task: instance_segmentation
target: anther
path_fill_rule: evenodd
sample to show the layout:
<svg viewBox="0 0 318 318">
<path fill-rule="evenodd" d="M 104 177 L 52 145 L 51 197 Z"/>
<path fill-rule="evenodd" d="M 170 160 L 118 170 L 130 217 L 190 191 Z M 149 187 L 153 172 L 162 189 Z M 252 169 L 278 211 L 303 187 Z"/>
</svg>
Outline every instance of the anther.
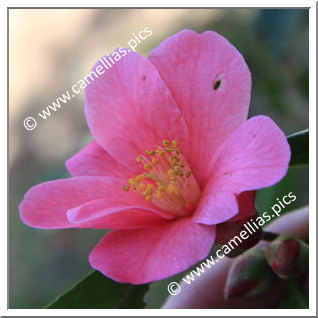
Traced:
<svg viewBox="0 0 318 318">
<path fill-rule="evenodd" d="M 172 145 L 174 148 L 178 148 L 178 142 L 175 140 L 172 141 Z"/>
<path fill-rule="evenodd" d="M 156 152 L 158 155 L 158 156 L 162 157 L 165 156 L 165 152 L 161 149 L 157 149 Z"/>
<path fill-rule="evenodd" d="M 153 168 L 151 165 L 147 164 L 146 165 L 145 163 L 144 168 L 146 171 L 151 171 Z"/>
<path fill-rule="evenodd" d="M 186 177 L 190 177 L 192 173 L 190 172 L 192 171 L 188 171 L 185 173 Z"/>
<path fill-rule="evenodd" d="M 151 195 L 152 195 L 152 190 L 150 189 L 148 189 L 144 191 L 143 190 L 142 195 L 146 197 L 146 196 Z"/>
<path fill-rule="evenodd" d="M 173 166 L 177 164 L 179 160 L 177 160 L 179 159 L 175 157 L 171 157 L 170 160 L 171 165 L 173 165 Z"/>
</svg>

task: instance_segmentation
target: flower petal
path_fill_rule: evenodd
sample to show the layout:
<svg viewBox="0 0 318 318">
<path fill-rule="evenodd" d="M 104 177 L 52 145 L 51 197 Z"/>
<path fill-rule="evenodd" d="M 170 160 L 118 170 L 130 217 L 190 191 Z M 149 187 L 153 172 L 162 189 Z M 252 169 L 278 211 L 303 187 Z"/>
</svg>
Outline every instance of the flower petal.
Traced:
<svg viewBox="0 0 318 318">
<path fill-rule="evenodd" d="M 83 176 L 46 182 L 38 185 L 32 188 L 28 191 L 19 207 L 20 211 L 20 216 L 24 223 L 30 226 L 41 228 L 59 228 L 88 227 L 83 223 L 78 224 L 69 222 L 67 218 L 67 211 L 92 201 L 101 199 L 109 201 L 108 208 L 112 201 L 115 209 L 118 204 L 142 207 L 149 211 L 156 210 L 151 203 L 147 202 L 140 194 L 132 191 L 122 191 L 121 186 L 126 182 L 116 178 Z M 94 227 L 101 228 L 106 228 L 101 217 L 99 225 L 95 219 Z M 157 215 L 161 214 L 158 211 Z"/>
<path fill-rule="evenodd" d="M 85 108 L 88 124 L 95 139 L 111 156 L 121 164 L 132 169 L 140 170 L 139 166 L 135 159 L 139 154 L 160 144 L 163 139 L 177 139 L 184 150 L 188 142 L 188 131 L 180 111 L 154 66 L 146 59 L 134 52 L 130 52 L 109 69 L 101 76 L 86 87 L 86 103 Z M 93 68 L 102 67 L 101 60 Z"/>
<path fill-rule="evenodd" d="M 144 228 L 159 225 L 171 221 L 168 219 L 173 219 L 173 215 L 142 206 L 127 204 L 119 202 L 102 199 L 92 201 L 67 211 L 67 219 L 77 227 L 87 228 L 116 229 L 131 229 Z"/>
<path fill-rule="evenodd" d="M 155 65 L 180 109 L 189 129 L 190 141 L 190 156 L 188 160 L 197 179 L 202 185 L 210 178 L 212 172 L 205 169 L 217 149 L 228 137 L 234 131 L 246 120 L 250 101 L 251 81 L 251 75 L 242 55 L 223 37 L 213 31 L 207 31 L 200 35 L 191 30 L 184 30 L 166 40 L 150 53 L 149 60 Z"/>
<path fill-rule="evenodd" d="M 263 116 L 258 116 L 249 120 L 238 128 L 230 137 L 219 149 L 211 163 L 207 169 L 213 171 L 213 176 L 203 191 L 202 198 L 197 209 L 194 214 L 193 221 L 204 224 L 217 224 L 229 220 L 231 221 L 244 218 L 255 213 L 254 203 L 255 193 L 244 194 L 240 195 L 242 192 L 259 189 L 273 185 L 282 179 L 287 172 L 290 158 L 290 147 L 284 134 L 279 128 L 270 118 Z M 239 196 L 240 208 L 239 207 L 236 196 Z"/>
<path fill-rule="evenodd" d="M 235 194 L 230 192 L 224 191 L 215 191 L 214 187 L 212 190 L 207 186 L 202 195 L 202 197 L 196 210 L 193 217 L 193 221 L 197 223 L 208 224 L 206 225 L 218 224 L 226 221 L 230 219 L 234 216 L 239 213 L 239 208 L 237 200 Z"/>
<path fill-rule="evenodd" d="M 95 141 L 94 141 L 80 151 L 72 157 L 66 161 L 66 166 L 68 170 L 72 176 L 106 176 L 117 177 L 127 179 L 134 174 L 126 168 L 121 165 L 112 157 Z"/>
<path fill-rule="evenodd" d="M 238 197 L 231 192 L 219 191 L 213 187 L 213 183 L 206 187 L 196 210 L 193 216 L 193 222 L 210 225 L 213 224 L 219 224 L 226 221 L 231 222 L 239 221 L 255 214 L 256 210 L 254 202 L 255 201 L 256 191 L 248 191 L 241 193 Z"/>
<path fill-rule="evenodd" d="M 112 231 L 105 236 L 94 249 L 90 255 L 89 259 L 91 266 L 107 276 L 119 282 L 124 283 L 141 284 L 165 278 L 183 271 L 192 265 L 206 257 L 210 251 L 215 239 L 215 226 L 208 226 L 192 223 L 190 218 L 183 218 L 170 223 L 149 229 L 131 230 L 116 230 Z"/>
<path fill-rule="evenodd" d="M 233 192 L 237 195 L 244 191 L 255 190 L 271 186 L 278 182 L 285 176 L 287 172 L 291 154 L 290 147 L 284 134 L 280 129 L 269 117 L 263 116 L 258 116 L 250 119 L 238 128 L 222 145 L 218 150 L 208 169 L 213 171 L 210 188 Z"/>
</svg>

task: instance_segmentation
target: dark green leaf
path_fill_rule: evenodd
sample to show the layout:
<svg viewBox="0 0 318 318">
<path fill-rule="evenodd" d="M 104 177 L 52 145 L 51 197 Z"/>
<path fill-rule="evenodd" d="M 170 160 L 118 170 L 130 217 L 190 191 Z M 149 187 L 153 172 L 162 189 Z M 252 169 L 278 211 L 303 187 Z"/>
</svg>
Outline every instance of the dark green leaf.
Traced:
<svg viewBox="0 0 318 318">
<path fill-rule="evenodd" d="M 309 162 L 309 130 L 303 130 L 305 131 L 298 132 L 289 136 L 288 137 L 288 141 L 290 145 L 292 154 L 290 165 L 308 164 Z"/>
<path fill-rule="evenodd" d="M 87 276 L 68 291 L 45 308 L 50 309 L 123 309 L 144 308 L 143 296 L 148 291 L 148 284 L 144 285 L 140 285 L 120 284 L 104 276 L 96 271 L 94 271 Z"/>
<path fill-rule="evenodd" d="M 279 305 L 280 310 L 281 309 L 308 309 L 309 307 L 309 295 L 308 291 L 304 290 L 294 279 L 290 279 L 289 282 L 287 292 L 284 299 L 283 299 Z"/>
</svg>

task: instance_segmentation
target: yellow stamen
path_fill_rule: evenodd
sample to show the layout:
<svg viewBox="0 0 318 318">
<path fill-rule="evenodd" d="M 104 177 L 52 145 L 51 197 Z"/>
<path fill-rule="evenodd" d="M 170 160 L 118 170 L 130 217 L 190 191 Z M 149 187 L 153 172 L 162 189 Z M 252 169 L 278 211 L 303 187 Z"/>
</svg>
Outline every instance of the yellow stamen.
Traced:
<svg viewBox="0 0 318 318">
<path fill-rule="evenodd" d="M 185 174 L 187 178 L 191 176 L 192 175 L 191 171 L 187 171 Z"/>
<path fill-rule="evenodd" d="M 178 175 L 180 172 L 181 171 L 180 167 L 176 166 L 174 168 L 175 173 Z"/>
<path fill-rule="evenodd" d="M 146 165 L 145 163 L 144 168 L 146 171 L 151 171 L 153 168 L 151 165 L 147 164 Z"/>
<path fill-rule="evenodd" d="M 163 157 L 165 156 L 165 152 L 161 149 L 157 149 L 156 152 L 158 155 L 158 156 Z"/>
<path fill-rule="evenodd" d="M 141 182 L 138 186 L 138 191 L 141 192 L 145 191 L 147 187 L 146 184 L 142 183 Z"/>
<path fill-rule="evenodd" d="M 171 183 L 171 184 L 168 185 L 166 191 L 171 194 L 179 194 L 179 193 L 178 189 L 176 185 Z"/>
<path fill-rule="evenodd" d="M 151 163 L 154 165 L 158 164 L 158 160 L 154 158 L 151 160 Z"/>
<path fill-rule="evenodd" d="M 148 195 L 152 195 L 152 190 L 150 189 L 148 189 L 144 191 L 143 190 L 142 195 L 146 197 Z"/>
<path fill-rule="evenodd" d="M 175 157 L 170 157 L 170 159 L 169 159 L 172 166 L 173 164 L 173 166 L 177 164 L 178 164 L 179 159 Z"/>
<path fill-rule="evenodd" d="M 158 189 L 156 192 L 157 199 L 158 197 L 159 199 L 163 197 L 163 193 Z"/>
<path fill-rule="evenodd" d="M 174 148 L 178 148 L 178 142 L 175 140 L 172 141 L 172 145 Z"/>
</svg>

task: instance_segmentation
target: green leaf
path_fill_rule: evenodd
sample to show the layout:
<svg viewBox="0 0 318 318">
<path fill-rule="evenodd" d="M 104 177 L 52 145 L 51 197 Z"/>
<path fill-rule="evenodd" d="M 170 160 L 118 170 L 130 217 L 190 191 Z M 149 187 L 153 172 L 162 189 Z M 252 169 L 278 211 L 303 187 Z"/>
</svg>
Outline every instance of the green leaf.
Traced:
<svg viewBox="0 0 318 318">
<path fill-rule="evenodd" d="M 290 165 L 294 165 L 307 164 L 309 163 L 309 130 L 307 129 L 308 130 L 301 131 L 291 135 L 287 137 L 287 139 L 290 145 L 291 149 L 291 153 L 292 153 Z"/>
<path fill-rule="evenodd" d="M 281 309 L 308 309 L 309 307 L 309 293 L 297 283 L 295 279 L 290 279 L 292 280 L 289 280 L 288 288 L 284 299 L 283 299 L 279 305 L 280 310 Z"/>
<path fill-rule="evenodd" d="M 148 284 L 140 285 L 120 284 L 104 276 L 97 271 L 93 271 L 68 291 L 46 307 L 48 309 L 134 309 L 138 308 L 141 309 L 145 307 L 143 300 L 143 296 L 148 290 Z"/>
</svg>

